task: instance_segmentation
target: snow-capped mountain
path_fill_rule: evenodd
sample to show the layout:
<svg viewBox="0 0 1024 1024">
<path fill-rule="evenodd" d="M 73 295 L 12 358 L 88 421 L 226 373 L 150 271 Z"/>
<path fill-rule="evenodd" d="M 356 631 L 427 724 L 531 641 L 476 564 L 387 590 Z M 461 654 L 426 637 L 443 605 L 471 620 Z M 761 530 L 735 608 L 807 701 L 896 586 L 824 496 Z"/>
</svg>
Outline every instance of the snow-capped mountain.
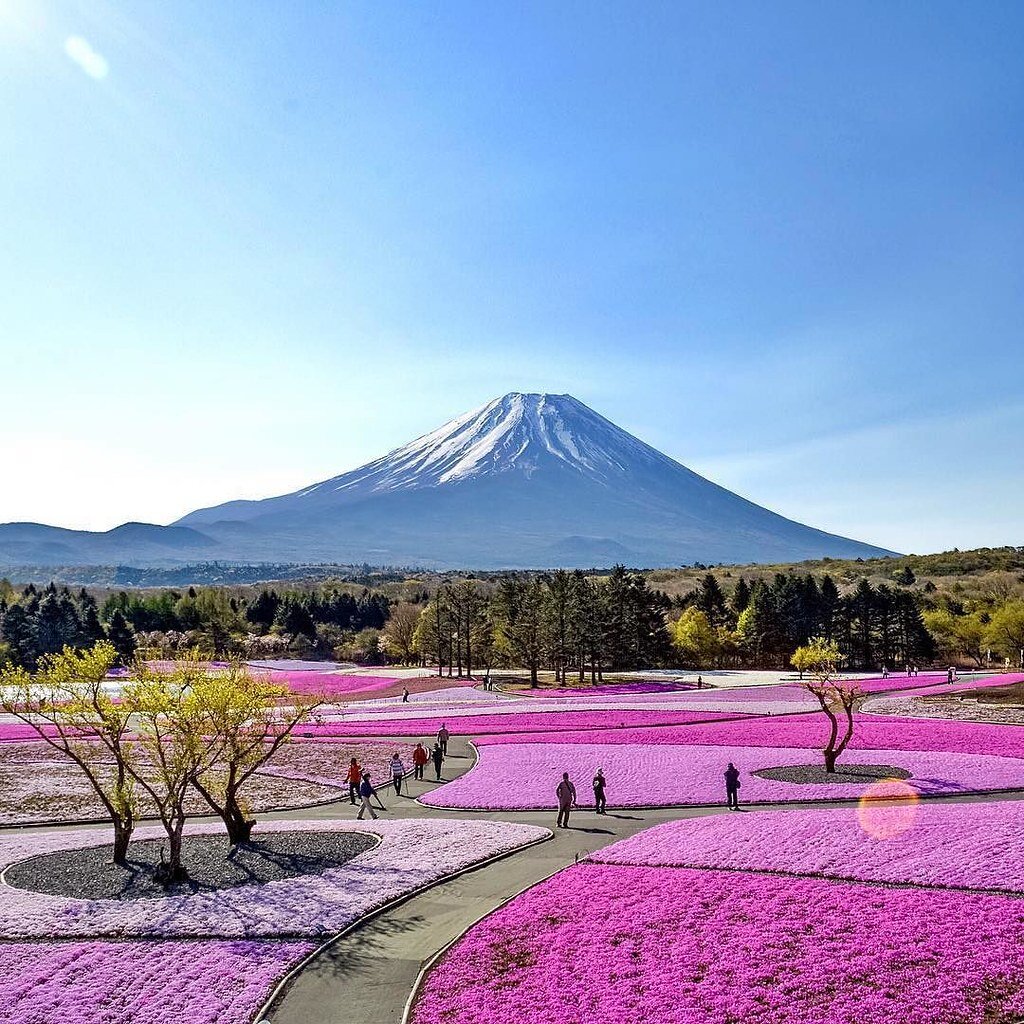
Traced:
<svg viewBox="0 0 1024 1024">
<path fill-rule="evenodd" d="M 286 495 L 254 501 L 235 501 L 191 513 L 168 528 L 136 524 L 103 534 L 83 534 L 30 524 L 0 525 L 0 564 L 84 564 L 103 551 L 104 561 L 138 565 L 213 559 L 238 562 L 330 562 L 486 568 L 608 565 L 616 562 L 653 567 L 708 562 L 781 562 L 816 557 L 871 557 L 891 552 L 810 528 L 769 511 L 709 481 L 620 428 L 570 396 L 509 393 L 363 466 Z"/>
<path fill-rule="evenodd" d="M 622 561 L 639 565 L 673 565 L 704 561 L 778 561 L 826 555 L 853 557 L 880 554 L 880 549 L 811 529 L 770 512 L 702 478 L 567 395 L 509 393 L 363 466 L 287 495 L 260 501 L 240 501 L 194 512 L 174 525 L 199 530 L 229 544 L 247 545 L 257 534 L 276 537 L 275 557 L 473 567 L 592 565 Z"/>
</svg>

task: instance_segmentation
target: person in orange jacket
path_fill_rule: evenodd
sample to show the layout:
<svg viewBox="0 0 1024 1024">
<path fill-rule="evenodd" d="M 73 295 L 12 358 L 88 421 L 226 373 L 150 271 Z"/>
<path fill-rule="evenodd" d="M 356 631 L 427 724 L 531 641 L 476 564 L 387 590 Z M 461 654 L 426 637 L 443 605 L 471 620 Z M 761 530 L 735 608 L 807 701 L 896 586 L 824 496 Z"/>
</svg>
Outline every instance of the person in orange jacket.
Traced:
<svg viewBox="0 0 1024 1024">
<path fill-rule="evenodd" d="M 424 776 L 424 768 L 429 759 L 428 753 L 422 743 L 417 743 L 412 755 L 412 759 L 414 767 L 414 779 L 423 780 Z"/>
<path fill-rule="evenodd" d="M 359 788 L 362 778 L 362 769 L 357 759 L 354 756 L 351 760 L 347 775 L 349 794 L 351 804 L 356 805 Z"/>
</svg>

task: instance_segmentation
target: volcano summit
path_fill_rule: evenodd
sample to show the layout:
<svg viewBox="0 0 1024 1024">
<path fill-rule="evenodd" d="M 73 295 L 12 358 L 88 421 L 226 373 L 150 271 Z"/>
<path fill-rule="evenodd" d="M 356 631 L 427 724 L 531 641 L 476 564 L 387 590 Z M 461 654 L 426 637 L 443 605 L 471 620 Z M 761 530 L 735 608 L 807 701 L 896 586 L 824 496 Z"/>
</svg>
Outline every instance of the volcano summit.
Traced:
<svg viewBox="0 0 1024 1024">
<path fill-rule="evenodd" d="M 0 561 L 42 564 L 122 563 L 140 565 L 197 559 L 239 562 L 327 562 L 489 568 L 585 567 L 623 562 L 640 568 L 705 563 L 785 562 L 827 556 L 847 558 L 880 556 L 890 552 L 788 520 L 712 483 L 618 427 L 569 395 L 511 393 L 482 406 L 362 467 L 286 495 L 253 501 L 234 501 L 193 512 L 167 528 L 134 523 L 100 535 L 26 524 L 0 525 Z"/>
</svg>

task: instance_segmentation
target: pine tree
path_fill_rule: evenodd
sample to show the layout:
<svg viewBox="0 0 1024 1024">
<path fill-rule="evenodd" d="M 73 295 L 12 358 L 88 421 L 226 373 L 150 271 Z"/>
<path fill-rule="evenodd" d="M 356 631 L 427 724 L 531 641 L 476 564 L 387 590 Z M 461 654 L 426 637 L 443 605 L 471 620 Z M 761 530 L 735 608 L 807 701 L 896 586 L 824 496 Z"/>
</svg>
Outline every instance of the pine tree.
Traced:
<svg viewBox="0 0 1024 1024">
<path fill-rule="evenodd" d="M 35 668 L 39 652 L 37 641 L 35 622 L 23 604 L 14 604 L 4 613 L 0 628 L 0 641 L 7 645 L 9 657 L 16 666 L 30 670 Z"/>
<path fill-rule="evenodd" d="M 750 588 L 745 578 L 741 576 L 738 580 L 734 588 L 730 602 L 730 608 L 736 620 L 744 612 L 749 605 L 751 593 Z"/>
<path fill-rule="evenodd" d="M 121 611 L 117 609 L 111 617 L 107 629 L 107 638 L 116 651 L 119 664 L 125 666 L 130 664 L 135 656 L 136 646 L 136 638 L 134 629 Z"/>
</svg>

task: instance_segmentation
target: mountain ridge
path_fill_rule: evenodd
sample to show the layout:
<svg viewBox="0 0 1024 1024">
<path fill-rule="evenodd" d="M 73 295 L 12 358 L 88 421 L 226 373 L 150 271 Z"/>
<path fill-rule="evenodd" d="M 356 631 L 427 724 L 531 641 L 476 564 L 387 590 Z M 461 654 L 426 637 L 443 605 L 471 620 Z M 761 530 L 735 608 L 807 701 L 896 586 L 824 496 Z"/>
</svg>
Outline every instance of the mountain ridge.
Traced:
<svg viewBox="0 0 1024 1024">
<path fill-rule="evenodd" d="M 0 562 L 27 563 L 30 549 L 47 557 L 121 549 L 120 564 L 134 564 L 141 559 L 188 559 L 193 545 L 204 557 L 243 563 L 253 561 L 332 561 L 449 568 L 518 568 L 583 567 L 620 561 L 647 568 L 706 562 L 781 562 L 813 557 L 872 557 L 894 553 L 789 520 L 711 482 L 621 428 L 570 395 L 512 392 L 466 413 L 368 463 L 287 494 L 261 499 L 232 501 L 193 511 L 166 527 L 130 523 L 99 535 L 28 524 L 0 525 Z"/>
</svg>

